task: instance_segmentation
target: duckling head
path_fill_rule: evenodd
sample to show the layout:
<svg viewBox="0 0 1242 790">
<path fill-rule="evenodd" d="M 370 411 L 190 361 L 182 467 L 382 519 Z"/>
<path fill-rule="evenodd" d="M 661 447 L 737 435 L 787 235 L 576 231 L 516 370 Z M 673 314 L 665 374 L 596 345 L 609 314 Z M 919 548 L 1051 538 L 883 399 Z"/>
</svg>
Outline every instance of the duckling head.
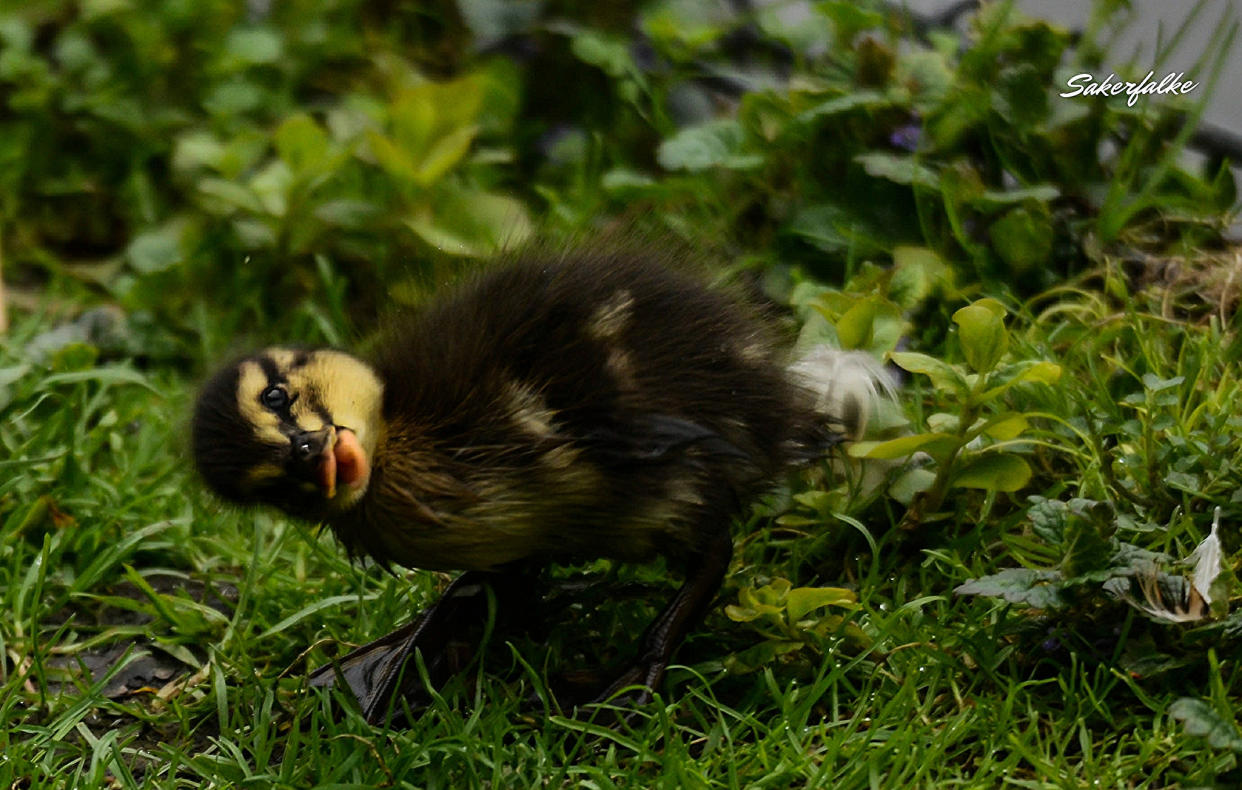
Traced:
<svg viewBox="0 0 1242 790">
<path fill-rule="evenodd" d="M 369 365 L 348 354 L 330 349 L 308 350 L 275 347 L 244 358 L 222 369 L 202 387 L 194 412 L 192 433 L 194 461 L 206 482 L 223 498 L 242 504 L 271 504 L 294 516 L 317 521 L 350 509 L 367 491 L 375 452 L 383 427 L 382 412 L 383 384 Z"/>
</svg>

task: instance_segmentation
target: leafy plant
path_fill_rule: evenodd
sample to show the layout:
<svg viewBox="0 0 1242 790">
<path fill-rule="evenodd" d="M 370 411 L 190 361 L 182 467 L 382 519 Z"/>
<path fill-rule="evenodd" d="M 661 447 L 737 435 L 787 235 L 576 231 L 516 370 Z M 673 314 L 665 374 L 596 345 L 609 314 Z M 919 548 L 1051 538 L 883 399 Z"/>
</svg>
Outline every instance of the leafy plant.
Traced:
<svg viewBox="0 0 1242 790">
<path fill-rule="evenodd" d="M 745 623 L 762 637 L 762 642 L 726 658 L 724 668 L 733 673 L 751 672 L 779 661 L 785 663 L 804 663 L 826 652 L 825 641 L 843 632 L 852 642 L 866 644 L 868 639 L 859 628 L 848 621 L 846 615 L 817 611 L 828 607 L 850 611 L 857 609 L 855 593 L 847 589 L 827 587 L 794 587 L 788 579 L 778 577 L 759 587 L 747 586 L 738 591 L 738 603 L 725 606 L 725 614 L 734 622 Z"/>
<path fill-rule="evenodd" d="M 1027 485 L 1032 470 L 1019 452 L 1032 415 L 1004 408 L 1001 396 L 1018 385 L 1055 383 L 1062 369 L 1053 362 L 1030 360 L 1002 363 L 1009 348 L 1009 335 L 1003 323 L 1006 309 L 995 299 L 981 299 L 959 310 L 953 315 L 965 364 L 952 364 L 919 352 L 893 351 L 888 357 L 902 369 L 929 377 L 941 401 L 955 411 L 937 411 L 927 416 L 927 431 L 884 441 L 859 442 L 848 449 L 853 457 L 890 460 L 907 458 L 916 453 L 925 453 L 933 461 L 935 470 L 912 469 L 894 487 L 911 502 L 901 526 L 910 530 L 937 513 L 951 488 L 980 489 L 991 492 L 1014 492 Z"/>
<path fill-rule="evenodd" d="M 1184 580 L 1164 572 L 1163 567 L 1172 561 L 1167 556 L 1142 549 L 1115 537 L 1116 525 L 1111 521 L 1109 508 L 1102 503 L 1079 498 L 1062 501 L 1033 496 L 1026 514 L 1033 536 L 1042 543 L 1035 547 L 1030 540 L 1015 541 L 1029 561 L 1037 556 L 1057 563 L 1053 568 L 1010 568 L 968 582 L 956 588 L 957 594 L 995 597 L 1040 609 L 1060 609 L 1098 599 L 1105 590 L 1120 598 L 1129 598 L 1131 586 L 1142 587 L 1147 591 L 1144 597 L 1154 608 L 1160 589 L 1179 588 L 1181 600 L 1186 598 Z M 1218 611 L 1222 603 L 1227 608 L 1227 596 L 1216 595 Z M 1169 610 L 1152 608 L 1147 610 L 1155 617 Z"/>
</svg>

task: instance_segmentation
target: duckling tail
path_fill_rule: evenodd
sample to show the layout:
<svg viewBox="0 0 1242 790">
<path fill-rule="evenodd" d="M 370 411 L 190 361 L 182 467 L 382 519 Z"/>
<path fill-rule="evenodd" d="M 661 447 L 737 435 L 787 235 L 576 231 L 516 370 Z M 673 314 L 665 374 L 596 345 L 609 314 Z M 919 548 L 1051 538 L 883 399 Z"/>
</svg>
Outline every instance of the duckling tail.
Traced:
<svg viewBox="0 0 1242 790">
<path fill-rule="evenodd" d="M 882 400 L 895 398 L 894 385 L 882 362 L 865 351 L 846 351 L 819 345 L 787 367 L 792 379 L 811 394 L 815 411 L 824 416 L 831 426 L 849 440 L 860 440 L 865 432 L 869 419 L 874 415 Z"/>
</svg>

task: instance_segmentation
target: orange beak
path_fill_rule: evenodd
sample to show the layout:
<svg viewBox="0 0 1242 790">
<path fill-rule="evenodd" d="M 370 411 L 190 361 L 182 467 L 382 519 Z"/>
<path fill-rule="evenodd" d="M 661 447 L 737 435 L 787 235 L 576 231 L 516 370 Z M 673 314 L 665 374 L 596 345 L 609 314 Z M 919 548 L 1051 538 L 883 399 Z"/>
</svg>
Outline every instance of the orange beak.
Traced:
<svg viewBox="0 0 1242 790">
<path fill-rule="evenodd" d="M 366 455 L 353 431 L 345 428 L 341 428 L 336 430 L 321 458 L 317 473 L 319 483 L 329 500 L 335 497 L 338 484 L 352 486 L 367 476 L 369 469 Z"/>
</svg>

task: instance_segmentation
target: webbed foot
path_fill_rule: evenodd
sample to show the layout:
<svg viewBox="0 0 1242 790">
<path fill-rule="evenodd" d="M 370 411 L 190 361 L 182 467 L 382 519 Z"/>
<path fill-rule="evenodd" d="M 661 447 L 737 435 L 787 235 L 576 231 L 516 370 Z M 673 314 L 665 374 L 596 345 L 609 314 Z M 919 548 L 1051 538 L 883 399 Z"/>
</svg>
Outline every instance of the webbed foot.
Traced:
<svg viewBox="0 0 1242 790">
<path fill-rule="evenodd" d="M 518 576 L 468 571 L 452 582 L 440 599 L 413 622 L 320 667 L 310 674 L 310 686 L 324 688 L 338 685 L 349 689 L 359 704 L 363 717 L 371 724 L 390 722 L 408 706 L 412 710 L 426 707 L 432 700 L 427 688 L 439 688 L 468 665 L 489 622 L 489 613 L 495 609 L 493 623 L 502 624 L 529 588 L 529 581 Z M 415 659 L 420 654 L 427 674 L 427 683 L 423 684 Z"/>
</svg>

